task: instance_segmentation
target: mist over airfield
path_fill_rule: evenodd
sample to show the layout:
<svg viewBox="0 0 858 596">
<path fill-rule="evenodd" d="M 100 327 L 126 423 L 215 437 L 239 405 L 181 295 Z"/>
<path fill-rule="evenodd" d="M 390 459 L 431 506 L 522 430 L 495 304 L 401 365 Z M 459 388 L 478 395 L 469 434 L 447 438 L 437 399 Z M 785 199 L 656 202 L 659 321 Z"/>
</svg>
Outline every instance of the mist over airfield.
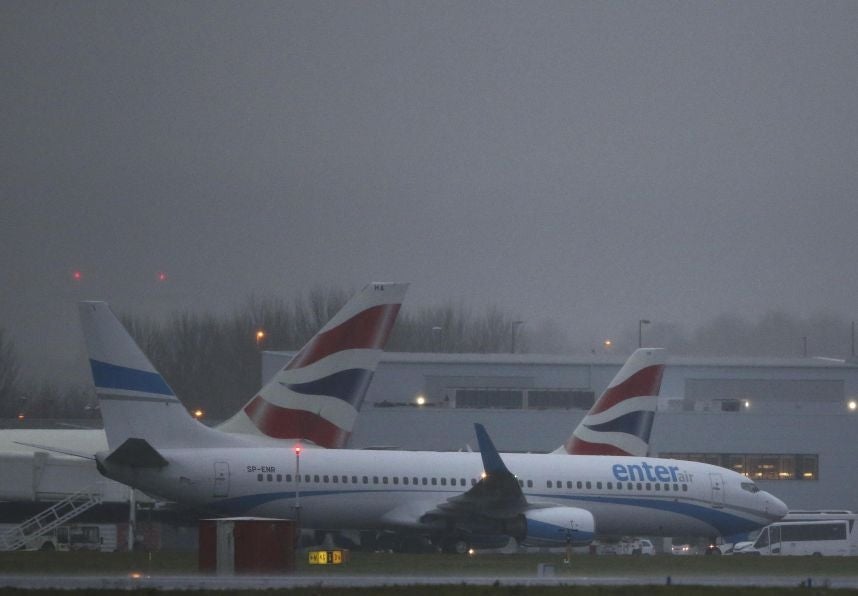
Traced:
<svg viewBox="0 0 858 596">
<path fill-rule="evenodd" d="M 456 301 L 478 308 L 492 304 L 522 319 L 529 334 L 552 332 L 559 349 L 584 350 L 606 338 L 636 338 L 639 318 L 690 334 L 720 321 L 757 321 L 776 311 L 784 322 L 858 319 L 858 67 L 858 5 L 854 2 L 283 2 L 7 2 L 0 4 L 0 193 L 2 197 L 0 325 L 12 332 L 25 371 L 76 380 L 86 375 L 75 301 L 88 298 L 108 299 L 117 311 L 160 316 L 176 310 L 230 311 L 252 295 L 293 297 L 313 286 L 359 287 L 371 280 L 411 281 L 407 307 Z M 846 356 L 850 329 L 845 328 L 826 355 Z"/>
</svg>

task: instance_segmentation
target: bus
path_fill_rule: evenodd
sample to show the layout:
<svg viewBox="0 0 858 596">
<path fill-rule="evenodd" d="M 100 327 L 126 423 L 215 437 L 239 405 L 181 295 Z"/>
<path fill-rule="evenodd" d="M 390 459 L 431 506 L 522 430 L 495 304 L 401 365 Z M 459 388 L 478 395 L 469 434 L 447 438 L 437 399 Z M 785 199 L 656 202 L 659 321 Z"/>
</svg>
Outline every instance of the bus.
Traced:
<svg viewBox="0 0 858 596">
<path fill-rule="evenodd" d="M 774 523 L 762 529 L 755 542 L 746 548 L 742 549 L 741 554 L 793 556 L 809 555 L 824 556 L 851 556 L 858 555 L 858 536 L 856 536 L 854 519 L 822 519 L 809 521 L 783 521 Z"/>
</svg>

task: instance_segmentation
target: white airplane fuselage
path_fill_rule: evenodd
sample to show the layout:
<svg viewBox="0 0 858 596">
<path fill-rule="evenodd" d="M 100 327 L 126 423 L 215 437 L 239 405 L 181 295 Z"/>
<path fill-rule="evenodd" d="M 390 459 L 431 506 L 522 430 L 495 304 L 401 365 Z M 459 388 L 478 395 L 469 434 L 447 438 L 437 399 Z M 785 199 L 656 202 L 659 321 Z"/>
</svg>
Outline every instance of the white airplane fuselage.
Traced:
<svg viewBox="0 0 858 596">
<path fill-rule="evenodd" d="M 300 509 L 300 524 L 319 529 L 431 529 L 421 517 L 426 512 L 469 490 L 481 477 L 483 469 L 480 453 L 337 450 L 333 449 L 303 449 L 298 457 L 291 448 L 202 448 L 158 450 L 168 464 L 160 468 L 119 465 L 105 461 L 106 453 L 98 454 L 99 468 L 106 476 L 161 497 L 225 514 L 295 518 Z M 726 536 L 754 530 L 782 517 L 788 509 L 779 499 L 757 488 L 749 479 L 729 470 L 707 464 L 655 458 L 502 453 L 503 461 L 516 477 L 528 502 L 538 506 L 577 507 L 592 512 L 598 536 L 639 535 L 679 536 L 683 535 Z"/>
</svg>

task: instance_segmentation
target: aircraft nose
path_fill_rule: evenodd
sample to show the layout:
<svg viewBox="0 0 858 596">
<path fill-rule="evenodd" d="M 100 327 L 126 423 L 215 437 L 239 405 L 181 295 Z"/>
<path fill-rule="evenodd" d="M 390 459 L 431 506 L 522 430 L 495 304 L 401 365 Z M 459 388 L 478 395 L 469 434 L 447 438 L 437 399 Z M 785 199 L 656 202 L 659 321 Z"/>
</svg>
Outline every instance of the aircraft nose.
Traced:
<svg viewBox="0 0 858 596">
<path fill-rule="evenodd" d="M 769 516 L 776 520 L 780 519 L 786 515 L 788 511 L 787 505 L 782 501 L 776 497 L 768 493 L 765 493 L 766 505 L 766 511 Z"/>
</svg>

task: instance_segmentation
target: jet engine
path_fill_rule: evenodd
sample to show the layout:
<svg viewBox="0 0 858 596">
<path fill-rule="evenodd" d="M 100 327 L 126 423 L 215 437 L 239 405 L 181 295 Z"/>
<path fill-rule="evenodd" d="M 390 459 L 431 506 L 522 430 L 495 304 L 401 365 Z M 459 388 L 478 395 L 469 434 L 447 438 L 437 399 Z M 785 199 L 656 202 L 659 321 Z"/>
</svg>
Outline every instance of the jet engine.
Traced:
<svg viewBox="0 0 858 596">
<path fill-rule="evenodd" d="M 568 507 L 550 507 L 527 511 L 518 517 L 510 532 L 519 543 L 529 546 L 562 546 L 568 544 L 575 546 L 584 546 L 593 541 L 595 525 L 593 515 L 584 509 Z"/>
</svg>

